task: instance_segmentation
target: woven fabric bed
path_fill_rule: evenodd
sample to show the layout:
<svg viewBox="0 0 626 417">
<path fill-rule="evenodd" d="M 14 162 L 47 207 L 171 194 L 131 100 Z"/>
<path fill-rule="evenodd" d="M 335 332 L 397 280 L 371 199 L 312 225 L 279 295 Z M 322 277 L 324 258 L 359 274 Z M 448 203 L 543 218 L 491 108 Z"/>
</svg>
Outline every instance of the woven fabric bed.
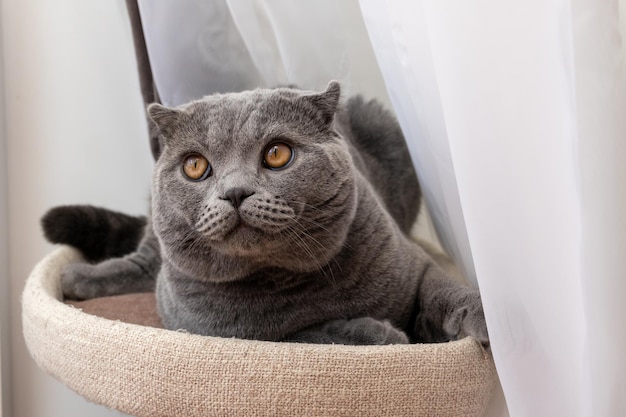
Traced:
<svg viewBox="0 0 626 417">
<path fill-rule="evenodd" d="M 23 295 L 23 327 L 26 343 L 34 360 L 44 370 L 90 401 L 139 417 L 254 416 L 480 416 L 484 412 L 495 382 L 495 369 L 490 355 L 472 338 L 441 344 L 375 346 L 355 346 L 279 343 L 208 337 L 163 329 L 156 311 L 154 295 L 150 293 L 104 298 L 70 305 L 63 303 L 58 279 L 63 264 L 82 261 L 81 253 L 69 247 L 59 247 L 36 266 L 28 279 Z"/>
</svg>

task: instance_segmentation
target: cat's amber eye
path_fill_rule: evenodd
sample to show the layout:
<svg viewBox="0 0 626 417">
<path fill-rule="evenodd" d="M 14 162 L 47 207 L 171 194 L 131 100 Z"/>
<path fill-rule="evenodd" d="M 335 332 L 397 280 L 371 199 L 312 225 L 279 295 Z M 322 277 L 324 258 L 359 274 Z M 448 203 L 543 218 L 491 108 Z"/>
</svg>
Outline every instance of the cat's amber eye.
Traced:
<svg viewBox="0 0 626 417">
<path fill-rule="evenodd" d="M 281 169 L 287 167 L 292 161 L 294 156 L 294 152 L 291 147 L 284 143 L 272 143 L 265 149 L 264 154 L 263 164 L 267 167 L 271 169 Z"/>
<path fill-rule="evenodd" d="M 185 176 L 189 179 L 193 181 L 200 181 L 206 179 L 210 174 L 211 170 L 211 166 L 206 158 L 199 154 L 191 154 L 186 156 L 184 160 L 182 169 Z"/>
</svg>

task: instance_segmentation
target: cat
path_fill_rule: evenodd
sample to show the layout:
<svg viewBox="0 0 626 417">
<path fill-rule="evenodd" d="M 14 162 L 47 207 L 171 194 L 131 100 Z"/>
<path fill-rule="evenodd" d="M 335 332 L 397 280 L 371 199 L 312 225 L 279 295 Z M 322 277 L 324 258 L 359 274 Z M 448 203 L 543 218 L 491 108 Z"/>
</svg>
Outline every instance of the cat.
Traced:
<svg viewBox="0 0 626 417">
<path fill-rule="evenodd" d="M 420 187 L 401 131 L 394 117 L 377 102 L 354 97 L 341 104 L 340 84 L 332 81 L 322 93 L 289 88 L 260 89 L 238 93 L 216 94 L 171 109 L 156 103 L 147 107 L 149 117 L 159 131 L 160 151 L 153 173 L 150 214 L 144 219 L 89 206 L 54 207 L 42 219 L 45 234 L 52 242 L 72 244 L 82 249 L 90 263 L 68 264 L 62 275 L 62 290 L 67 298 L 83 299 L 155 289 L 159 313 L 166 328 L 204 335 L 273 341 L 366 345 L 448 341 L 469 335 L 488 346 L 488 334 L 478 290 L 464 286 L 445 274 L 408 235 L 419 211 Z"/>
</svg>

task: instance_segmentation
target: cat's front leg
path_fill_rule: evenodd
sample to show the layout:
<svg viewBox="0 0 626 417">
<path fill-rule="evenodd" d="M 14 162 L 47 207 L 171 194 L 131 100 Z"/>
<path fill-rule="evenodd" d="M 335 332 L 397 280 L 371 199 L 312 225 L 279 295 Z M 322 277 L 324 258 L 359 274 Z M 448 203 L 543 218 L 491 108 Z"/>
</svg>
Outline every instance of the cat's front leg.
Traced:
<svg viewBox="0 0 626 417">
<path fill-rule="evenodd" d="M 462 285 L 448 276 L 437 266 L 433 264 L 427 266 L 427 270 L 424 272 L 420 286 L 417 303 L 418 312 L 414 327 L 415 333 L 419 342 L 440 342 L 459 339 L 466 336 L 471 336 L 485 346 L 490 343 L 479 290 Z"/>
<path fill-rule="evenodd" d="M 79 263 L 66 265 L 61 274 L 61 287 L 64 297 L 69 299 L 82 300 L 106 296 L 125 294 L 129 293 L 154 291 L 156 278 L 161 266 L 161 260 L 157 241 L 153 235 L 146 235 L 135 252 L 122 258 L 111 259 L 95 264 Z"/>
<path fill-rule="evenodd" d="M 406 334 L 392 325 L 389 321 L 382 321 L 369 317 L 361 317 L 363 318 L 335 320 L 307 328 L 289 335 L 283 341 L 322 344 L 366 345 L 406 344 L 410 342 Z"/>
</svg>

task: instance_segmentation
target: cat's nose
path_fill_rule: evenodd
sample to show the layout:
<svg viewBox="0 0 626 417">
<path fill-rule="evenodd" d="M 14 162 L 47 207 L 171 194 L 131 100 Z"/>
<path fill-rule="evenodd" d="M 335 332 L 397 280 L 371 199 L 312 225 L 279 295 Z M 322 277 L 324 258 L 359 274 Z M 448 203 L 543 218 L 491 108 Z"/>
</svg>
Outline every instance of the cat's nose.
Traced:
<svg viewBox="0 0 626 417">
<path fill-rule="evenodd" d="M 224 197 L 219 197 L 224 200 L 230 200 L 231 204 L 236 208 L 239 208 L 244 199 L 254 194 L 254 191 L 239 187 L 235 187 L 228 190 L 224 193 Z"/>
</svg>

